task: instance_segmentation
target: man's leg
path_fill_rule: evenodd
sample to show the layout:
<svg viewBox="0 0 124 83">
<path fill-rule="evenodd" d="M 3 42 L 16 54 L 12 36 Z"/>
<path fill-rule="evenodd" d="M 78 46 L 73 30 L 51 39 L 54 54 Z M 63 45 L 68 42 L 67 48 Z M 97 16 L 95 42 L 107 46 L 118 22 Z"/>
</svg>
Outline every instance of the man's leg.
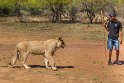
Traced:
<svg viewBox="0 0 124 83">
<path fill-rule="evenodd" d="M 119 50 L 116 50 L 116 59 L 118 62 L 119 58 Z"/>
<path fill-rule="evenodd" d="M 115 40 L 114 44 L 116 51 L 116 61 L 115 59 L 114 64 L 122 65 L 120 64 L 122 64 L 119 60 L 119 40 Z"/>
<path fill-rule="evenodd" d="M 112 57 L 113 44 L 112 39 L 108 38 L 107 46 L 109 51 L 109 55 L 108 53 L 109 56 L 108 65 L 112 65 L 111 57 Z"/>
<path fill-rule="evenodd" d="M 119 50 L 116 50 L 116 59 L 113 64 L 116 64 L 121 65 L 122 64 L 119 60 Z"/>
<path fill-rule="evenodd" d="M 112 55 L 112 50 L 109 50 L 109 56 L 108 65 L 112 65 L 111 57 Z"/>
</svg>

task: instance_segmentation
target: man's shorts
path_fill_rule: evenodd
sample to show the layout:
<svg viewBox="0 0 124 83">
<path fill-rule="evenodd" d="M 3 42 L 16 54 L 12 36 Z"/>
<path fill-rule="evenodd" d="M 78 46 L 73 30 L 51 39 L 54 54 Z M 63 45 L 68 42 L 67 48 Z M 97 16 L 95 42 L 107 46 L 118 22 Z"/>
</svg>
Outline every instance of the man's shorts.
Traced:
<svg viewBox="0 0 124 83">
<path fill-rule="evenodd" d="M 114 39 L 108 38 L 107 46 L 109 50 L 113 50 L 113 45 L 115 48 L 115 50 L 119 50 L 119 40 L 118 39 Z"/>
</svg>

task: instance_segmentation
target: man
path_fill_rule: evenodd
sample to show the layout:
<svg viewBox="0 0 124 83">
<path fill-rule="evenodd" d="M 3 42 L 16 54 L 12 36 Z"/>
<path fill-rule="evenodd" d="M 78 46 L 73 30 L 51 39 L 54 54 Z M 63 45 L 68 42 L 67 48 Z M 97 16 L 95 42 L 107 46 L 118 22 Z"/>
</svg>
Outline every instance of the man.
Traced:
<svg viewBox="0 0 124 83">
<path fill-rule="evenodd" d="M 102 23 L 105 28 L 108 32 L 108 40 L 107 45 L 109 52 L 109 56 L 108 65 L 111 65 L 116 64 L 121 65 L 122 64 L 119 60 L 119 45 L 122 44 L 122 39 L 123 41 L 122 37 L 123 38 L 122 26 L 121 22 L 119 22 L 116 18 L 116 14 L 114 13 L 110 13 L 109 16 L 109 22 L 107 24 L 103 23 Z M 115 47 L 116 53 L 116 60 L 112 63 L 111 59 L 113 47 Z"/>
</svg>

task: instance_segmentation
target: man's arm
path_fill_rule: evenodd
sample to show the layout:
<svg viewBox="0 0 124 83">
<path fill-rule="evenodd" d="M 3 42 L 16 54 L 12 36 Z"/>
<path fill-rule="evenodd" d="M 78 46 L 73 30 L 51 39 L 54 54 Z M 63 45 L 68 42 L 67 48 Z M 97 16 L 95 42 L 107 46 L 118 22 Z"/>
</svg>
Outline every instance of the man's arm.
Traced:
<svg viewBox="0 0 124 83">
<path fill-rule="evenodd" d="M 121 29 L 119 33 L 120 40 L 120 44 L 122 44 L 123 40 L 123 31 Z"/>
<path fill-rule="evenodd" d="M 119 26 L 120 27 L 119 30 L 119 34 L 120 44 L 122 44 L 123 40 L 123 29 L 122 31 L 123 28 L 121 22 Z"/>
<path fill-rule="evenodd" d="M 106 23 L 102 22 L 102 24 L 105 28 L 108 32 L 109 30 Z"/>
</svg>

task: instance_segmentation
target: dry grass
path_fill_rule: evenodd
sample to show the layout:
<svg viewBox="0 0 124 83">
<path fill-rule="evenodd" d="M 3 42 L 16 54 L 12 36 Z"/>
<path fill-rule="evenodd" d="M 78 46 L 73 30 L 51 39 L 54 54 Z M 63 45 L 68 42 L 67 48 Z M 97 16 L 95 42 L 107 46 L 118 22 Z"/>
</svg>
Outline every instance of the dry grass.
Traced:
<svg viewBox="0 0 124 83">
<path fill-rule="evenodd" d="M 1 28 L 0 26 L 1 29 L 5 29 L 11 31 L 33 31 L 31 30 L 36 31 L 38 31 L 44 34 L 45 34 L 46 37 L 59 37 L 57 36 L 67 37 L 78 38 L 82 40 L 100 40 L 100 41 L 104 39 L 103 26 L 102 26 L 99 24 L 91 24 L 88 28 L 88 25 L 87 24 L 77 23 L 71 24 L 73 23 L 51 23 L 47 22 L 37 23 L 27 23 L 27 25 L 26 27 L 26 23 L 14 22 L 15 23 L 11 22 L 4 22 L 6 23 L 2 23 L 0 24 Z M 47 33 L 49 34 L 46 34 Z"/>
</svg>

